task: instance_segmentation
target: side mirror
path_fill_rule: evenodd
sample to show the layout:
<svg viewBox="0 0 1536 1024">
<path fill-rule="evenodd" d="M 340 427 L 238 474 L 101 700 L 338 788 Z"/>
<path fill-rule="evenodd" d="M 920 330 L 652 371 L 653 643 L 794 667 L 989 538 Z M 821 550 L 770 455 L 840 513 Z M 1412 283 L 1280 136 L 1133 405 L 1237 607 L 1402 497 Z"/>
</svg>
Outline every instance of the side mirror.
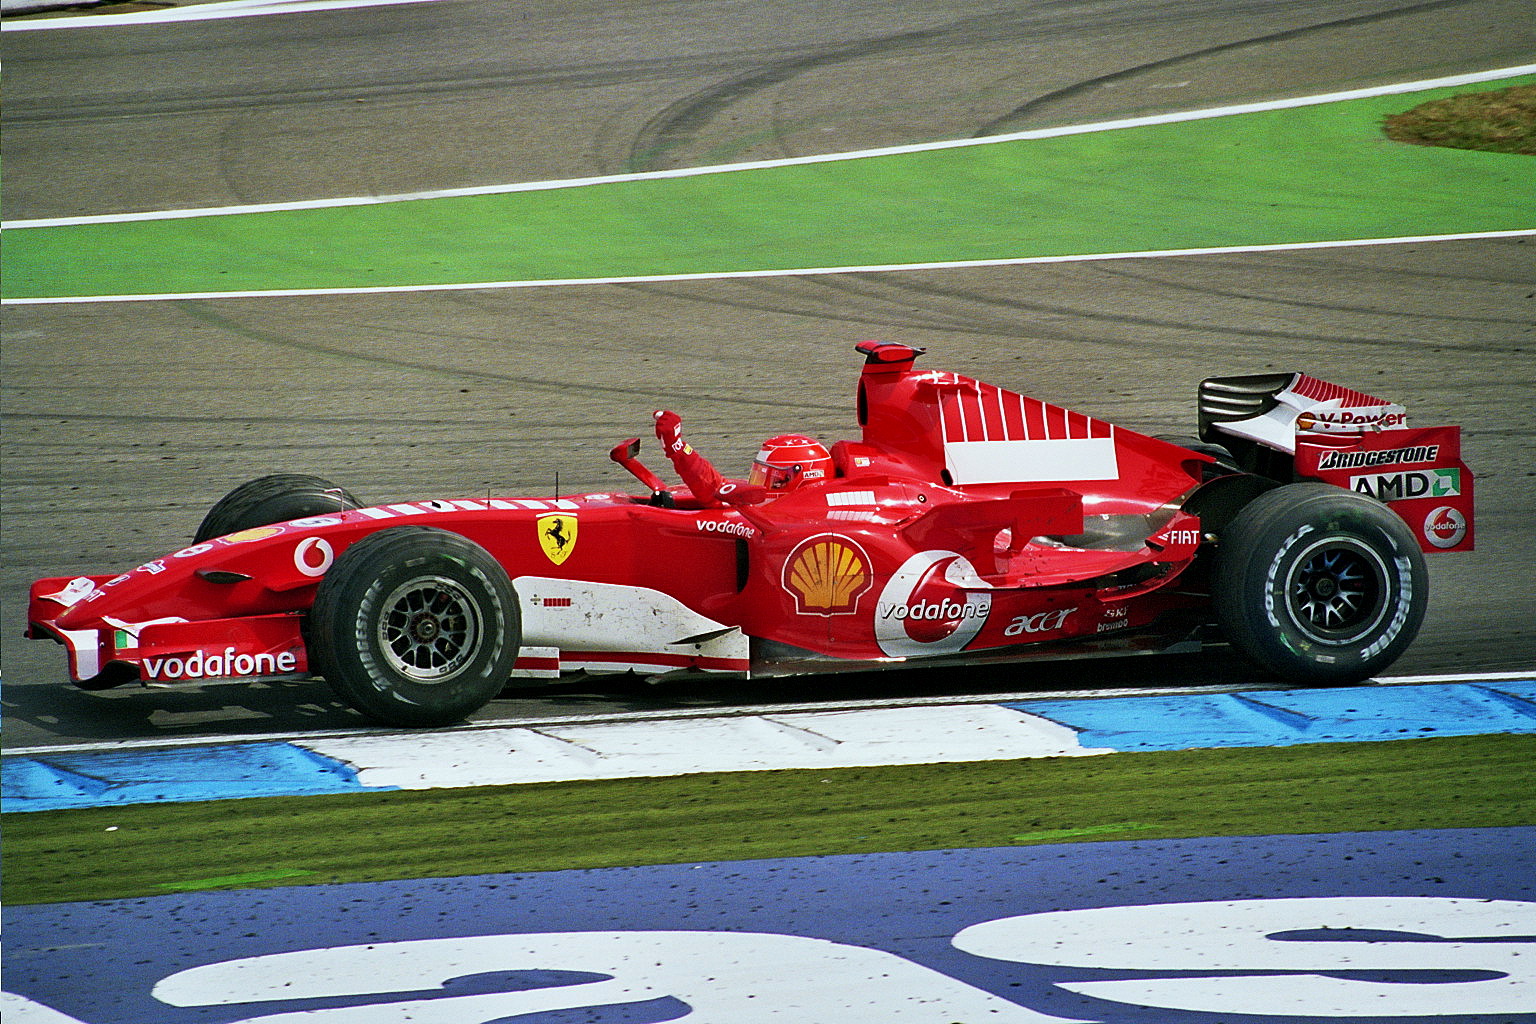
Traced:
<svg viewBox="0 0 1536 1024">
<path fill-rule="evenodd" d="M 631 438 L 616 445 L 609 451 L 609 458 L 616 463 L 623 465 L 626 461 L 635 459 L 639 455 L 640 442 L 638 438 Z"/>
<path fill-rule="evenodd" d="M 615 445 L 609 452 L 610 459 L 627 470 L 651 491 L 654 500 L 656 495 L 666 491 L 665 484 L 637 459 L 641 443 L 638 438 L 632 438 Z"/>
</svg>

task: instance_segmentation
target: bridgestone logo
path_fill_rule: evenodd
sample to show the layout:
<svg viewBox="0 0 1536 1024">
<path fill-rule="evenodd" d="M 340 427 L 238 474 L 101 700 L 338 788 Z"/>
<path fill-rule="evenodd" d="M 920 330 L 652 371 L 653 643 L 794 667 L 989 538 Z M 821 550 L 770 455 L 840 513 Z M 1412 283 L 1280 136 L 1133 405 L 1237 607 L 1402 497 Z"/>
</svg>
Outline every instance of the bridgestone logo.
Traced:
<svg viewBox="0 0 1536 1024">
<path fill-rule="evenodd" d="M 1318 465 L 1319 470 L 1349 469 L 1428 462 L 1438 459 L 1439 445 L 1423 446 L 1375 451 L 1329 451 L 1324 454 Z"/>
</svg>

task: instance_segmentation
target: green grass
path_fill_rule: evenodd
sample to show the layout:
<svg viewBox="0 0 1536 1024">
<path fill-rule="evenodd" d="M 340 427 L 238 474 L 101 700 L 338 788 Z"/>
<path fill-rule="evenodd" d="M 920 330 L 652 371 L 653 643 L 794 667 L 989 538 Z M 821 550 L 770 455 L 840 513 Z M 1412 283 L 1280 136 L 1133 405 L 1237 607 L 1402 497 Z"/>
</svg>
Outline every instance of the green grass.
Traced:
<svg viewBox="0 0 1536 1024">
<path fill-rule="evenodd" d="M 1536 788 L 1530 784 L 1536 736 L 1491 736 L 1267 749 L 1226 749 L 942 765 L 697 775 L 672 778 L 158 805 L 4 815 L 4 899 L 9 904 L 139 897 L 181 890 L 397 879 L 682 862 L 1128 839 L 1536 824 Z"/>
<path fill-rule="evenodd" d="M 8 231 L 1 256 L 7 298 L 384 286 L 610 277 L 981 260 L 1536 228 L 1536 180 L 1525 161 L 1507 155 L 1392 144 L 1380 134 L 1380 122 L 1405 102 L 1396 96 L 1079 135 L 816 164 L 471 198 L 447 198 L 373 206 Z M 1414 94 L 1425 101 L 1453 94 L 1452 89 Z"/>
<path fill-rule="evenodd" d="M 1383 130 L 1392 140 L 1413 144 L 1536 156 L 1536 84 L 1458 95 L 1423 103 L 1406 112 L 1389 116 L 1383 121 Z"/>
</svg>

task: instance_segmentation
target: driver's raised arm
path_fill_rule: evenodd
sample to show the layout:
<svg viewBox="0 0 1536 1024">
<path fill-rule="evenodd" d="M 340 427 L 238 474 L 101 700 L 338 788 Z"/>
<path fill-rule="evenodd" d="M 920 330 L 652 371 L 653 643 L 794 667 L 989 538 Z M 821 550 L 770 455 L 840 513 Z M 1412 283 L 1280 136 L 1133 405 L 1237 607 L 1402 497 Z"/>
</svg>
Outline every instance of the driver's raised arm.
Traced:
<svg viewBox="0 0 1536 1024">
<path fill-rule="evenodd" d="M 679 476 L 700 503 L 706 507 L 719 507 L 723 504 L 716 495 L 721 486 L 725 481 L 709 461 L 682 439 L 680 415 L 668 410 L 657 410 L 654 414 L 656 434 Z"/>
</svg>

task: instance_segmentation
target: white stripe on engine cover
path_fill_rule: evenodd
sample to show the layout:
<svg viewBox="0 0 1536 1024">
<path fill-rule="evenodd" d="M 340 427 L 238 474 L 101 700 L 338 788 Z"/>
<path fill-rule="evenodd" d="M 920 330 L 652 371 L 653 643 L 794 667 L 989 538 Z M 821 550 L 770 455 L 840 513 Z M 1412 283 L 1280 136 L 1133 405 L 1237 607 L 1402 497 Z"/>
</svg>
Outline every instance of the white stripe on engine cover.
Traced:
<svg viewBox="0 0 1536 1024">
<path fill-rule="evenodd" d="M 977 441 L 945 442 L 944 449 L 948 468 L 956 484 L 973 484 L 1075 480 L 1110 480 L 1118 478 L 1119 472 L 1114 440 L 1110 438 L 1084 438 L 1022 441 Z"/>
</svg>

